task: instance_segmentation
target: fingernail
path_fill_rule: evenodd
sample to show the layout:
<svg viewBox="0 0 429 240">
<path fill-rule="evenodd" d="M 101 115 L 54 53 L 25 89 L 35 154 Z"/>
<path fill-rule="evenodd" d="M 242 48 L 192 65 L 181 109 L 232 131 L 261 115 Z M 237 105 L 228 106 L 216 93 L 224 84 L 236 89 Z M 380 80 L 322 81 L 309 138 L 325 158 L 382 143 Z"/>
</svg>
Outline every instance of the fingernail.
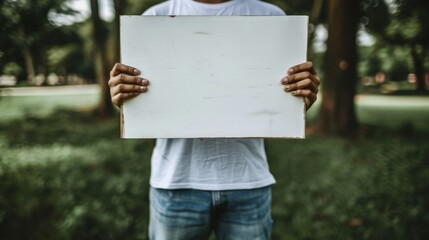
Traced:
<svg viewBox="0 0 429 240">
<path fill-rule="evenodd" d="M 136 69 L 134 69 L 134 74 L 138 75 L 139 73 L 140 75 L 140 70 Z"/>
<path fill-rule="evenodd" d="M 144 92 L 148 89 L 144 86 L 141 86 L 140 88 L 142 92 Z"/>
<path fill-rule="evenodd" d="M 288 74 L 289 74 L 293 73 L 293 69 L 291 68 L 288 69 Z"/>
<path fill-rule="evenodd" d="M 290 85 L 285 85 L 285 91 L 287 91 L 287 93 L 290 89 Z"/>
<path fill-rule="evenodd" d="M 298 93 L 296 91 L 292 91 L 292 95 L 296 95 Z"/>
<path fill-rule="evenodd" d="M 284 84 L 288 83 L 289 80 L 288 77 L 284 77 L 282 80 L 283 85 Z"/>
</svg>

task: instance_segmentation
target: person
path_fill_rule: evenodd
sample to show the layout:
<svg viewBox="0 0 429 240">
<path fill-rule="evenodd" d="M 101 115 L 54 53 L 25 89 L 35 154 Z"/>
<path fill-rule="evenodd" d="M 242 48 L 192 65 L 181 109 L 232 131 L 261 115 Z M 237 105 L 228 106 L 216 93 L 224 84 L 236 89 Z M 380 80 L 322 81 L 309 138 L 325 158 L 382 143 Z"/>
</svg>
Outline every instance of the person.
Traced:
<svg viewBox="0 0 429 240">
<path fill-rule="evenodd" d="M 149 237 L 153 240 L 164 239 L 207 239 L 213 231 L 218 239 L 270 239 L 272 230 L 271 207 L 271 185 L 276 182 L 269 170 L 263 139 L 157 139 L 151 160 Z M 286 15 L 281 9 L 274 5 L 257 0 L 168 0 L 150 8 L 142 15 Z M 109 84 L 113 105 L 120 106 L 126 101 L 148 91 L 150 80 L 140 77 L 141 71 L 131 66 L 117 63 L 110 72 Z M 284 86 L 278 90 L 303 98 L 307 109 L 316 101 L 320 82 L 312 62 L 306 62 L 289 68 L 285 77 L 279 80 Z"/>
</svg>

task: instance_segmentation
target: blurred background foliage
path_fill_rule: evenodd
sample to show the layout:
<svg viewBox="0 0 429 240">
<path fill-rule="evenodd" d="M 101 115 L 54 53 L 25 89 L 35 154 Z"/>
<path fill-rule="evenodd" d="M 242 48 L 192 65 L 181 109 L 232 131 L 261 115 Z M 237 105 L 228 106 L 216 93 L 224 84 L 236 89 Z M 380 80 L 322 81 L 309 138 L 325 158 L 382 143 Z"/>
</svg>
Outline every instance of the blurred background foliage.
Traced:
<svg viewBox="0 0 429 240">
<path fill-rule="evenodd" d="M 429 9 L 429 1 L 406 0 L 270 0 L 290 14 L 310 15 L 309 59 L 314 62 L 322 79 L 320 99 L 308 113 L 307 140 L 266 140 L 266 147 L 272 171 L 278 182 L 273 188 L 274 239 L 429 239 L 429 142 L 429 99 L 427 90 L 429 61 L 429 25 L 425 19 Z M 155 141 L 119 140 L 119 117 L 111 104 L 107 86 L 108 74 L 114 63 L 119 61 L 118 15 L 139 14 L 161 0 L 2 0 L 0 4 L 0 143 L 0 239 L 147 239 L 150 155 Z M 107 4 L 110 14 L 107 19 L 102 13 Z M 87 11 L 77 8 L 78 4 L 85 4 Z M 18 88 L 29 94 L 16 94 Z M 68 85 L 56 87 L 50 85 Z"/>
<path fill-rule="evenodd" d="M 18 96 L 3 98 L 0 107 L 1 111 L 11 113 L 0 117 L 0 239 L 147 239 L 148 209 L 148 196 L 151 152 L 155 142 L 151 140 L 119 140 L 118 117 L 101 120 L 90 110 L 97 105 L 97 97 L 91 94 L 77 94 L 62 96 Z M 271 169 L 277 180 L 273 188 L 273 199 L 274 239 L 425 239 L 429 237 L 428 225 L 429 197 L 429 155 L 428 128 L 429 108 L 419 103 L 421 97 L 407 104 L 399 105 L 395 103 L 379 105 L 372 103 L 379 100 L 357 101 L 359 120 L 363 126 L 359 135 L 355 139 L 307 134 L 307 140 L 266 140 L 266 148 Z M 315 111 L 311 110 L 308 116 L 309 125 L 316 120 Z M 403 101 L 403 96 L 389 97 L 389 101 Z"/>
</svg>

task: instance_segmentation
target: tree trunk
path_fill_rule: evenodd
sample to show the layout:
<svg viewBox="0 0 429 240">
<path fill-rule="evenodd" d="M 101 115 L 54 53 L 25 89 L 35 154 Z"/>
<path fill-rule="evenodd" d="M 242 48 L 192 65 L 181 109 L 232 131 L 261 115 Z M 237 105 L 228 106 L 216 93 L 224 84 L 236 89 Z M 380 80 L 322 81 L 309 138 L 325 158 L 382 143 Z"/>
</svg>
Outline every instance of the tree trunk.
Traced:
<svg viewBox="0 0 429 240">
<path fill-rule="evenodd" d="M 127 4 L 127 0 L 114 0 L 115 16 L 114 22 L 115 26 L 114 31 L 114 38 L 113 42 L 114 51 L 114 55 L 113 59 L 115 63 L 120 61 L 120 15 L 124 14 L 124 11 Z"/>
<path fill-rule="evenodd" d="M 35 73 L 34 64 L 32 56 L 28 47 L 22 47 L 21 50 L 22 55 L 24 60 L 27 74 L 27 81 L 31 82 L 33 81 L 35 77 Z"/>
<path fill-rule="evenodd" d="M 411 51 L 416 78 L 417 86 L 416 90 L 420 92 L 422 92 L 426 91 L 425 75 L 424 64 L 424 59 L 423 59 L 422 55 L 424 56 L 425 52 L 424 53 L 420 55 L 419 54 L 416 48 L 418 47 L 416 45 L 412 45 L 414 46 L 411 46 Z"/>
<path fill-rule="evenodd" d="M 316 30 L 317 26 L 320 21 L 320 17 L 322 13 L 322 9 L 324 4 L 324 0 L 315 0 L 313 3 L 312 9 L 309 17 L 309 21 L 310 23 L 313 27 L 312 29 L 310 28 L 308 40 L 308 46 L 309 48 L 313 45 L 315 37 Z"/>
<path fill-rule="evenodd" d="M 324 0 L 314 0 L 312 7 L 311 13 L 310 16 L 310 22 L 313 23 L 318 22 L 320 18 L 322 11 L 324 3 Z"/>
<path fill-rule="evenodd" d="M 43 81 L 41 85 L 43 86 L 47 86 L 48 84 L 47 80 L 49 74 L 47 61 L 46 48 L 43 46 L 39 46 L 35 54 L 36 58 L 36 65 L 37 73 L 42 75 L 43 77 Z"/>
<path fill-rule="evenodd" d="M 328 38 L 325 65 L 325 75 L 322 84 L 322 102 L 318 125 L 316 128 L 320 133 L 327 134 L 338 134 L 344 136 L 353 134 L 357 128 L 357 123 L 355 111 L 354 98 L 356 90 L 357 70 L 357 48 L 356 43 L 358 16 L 359 16 L 359 0 L 330 0 L 328 3 Z"/>
<path fill-rule="evenodd" d="M 99 13 L 99 9 L 98 0 L 90 0 L 92 14 L 91 17 L 93 29 L 94 56 L 95 62 L 95 72 L 96 82 L 100 84 L 101 92 L 101 97 L 99 102 L 98 111 L 101 116 L 106 117 L 113 115 L 113 108 L 111 103 L 110 90 L 107 84 L 109 77 L 109 72 L 107 66 L 106 54 L 105 54 L 107 35 L 107 29 L 104 24 L 100 18 Z"/>
</svg>

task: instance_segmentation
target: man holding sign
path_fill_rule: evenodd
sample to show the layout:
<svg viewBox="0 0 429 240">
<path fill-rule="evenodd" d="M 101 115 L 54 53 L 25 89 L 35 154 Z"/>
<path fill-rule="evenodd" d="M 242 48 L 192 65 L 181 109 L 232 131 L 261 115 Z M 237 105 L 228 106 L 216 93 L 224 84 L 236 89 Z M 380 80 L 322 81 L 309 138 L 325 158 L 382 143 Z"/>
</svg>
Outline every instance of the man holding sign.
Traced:
<svg viewBox="0 0 429 240">
<path fill-rule="evenodd" d="M 271 213 L 271 186 L 275 181 L 269 170 L 265 152 L 263 139 L 158 139 L 152 157 L 150 200 L 150 224 L 149 231 L 150 239 L 207 239 L 213 230 L 218 239 L 270 239 L 272 226 Z M 273 5 L 257 0 L 170 0 L 148 9 L 143 15 L 213 15 L 217 16 L 232 15 L 281 16 L 285 14 L 281 9 Z M 116 64 L 110 74 L 109 83 L 113 104 L 120 106 L 126 101 L 146 92 L 149 87 L 149 80 L 139 77 L 141 73 L 139 69 L 121 64 Z M 306 62 L 287 69 L 287 76 L 279 80 L 284 86 L 283 90 L 288 94 L 303 98 L 307 110 L 316 100 L 320 81 L 312 63 Z"/>
</svg>

